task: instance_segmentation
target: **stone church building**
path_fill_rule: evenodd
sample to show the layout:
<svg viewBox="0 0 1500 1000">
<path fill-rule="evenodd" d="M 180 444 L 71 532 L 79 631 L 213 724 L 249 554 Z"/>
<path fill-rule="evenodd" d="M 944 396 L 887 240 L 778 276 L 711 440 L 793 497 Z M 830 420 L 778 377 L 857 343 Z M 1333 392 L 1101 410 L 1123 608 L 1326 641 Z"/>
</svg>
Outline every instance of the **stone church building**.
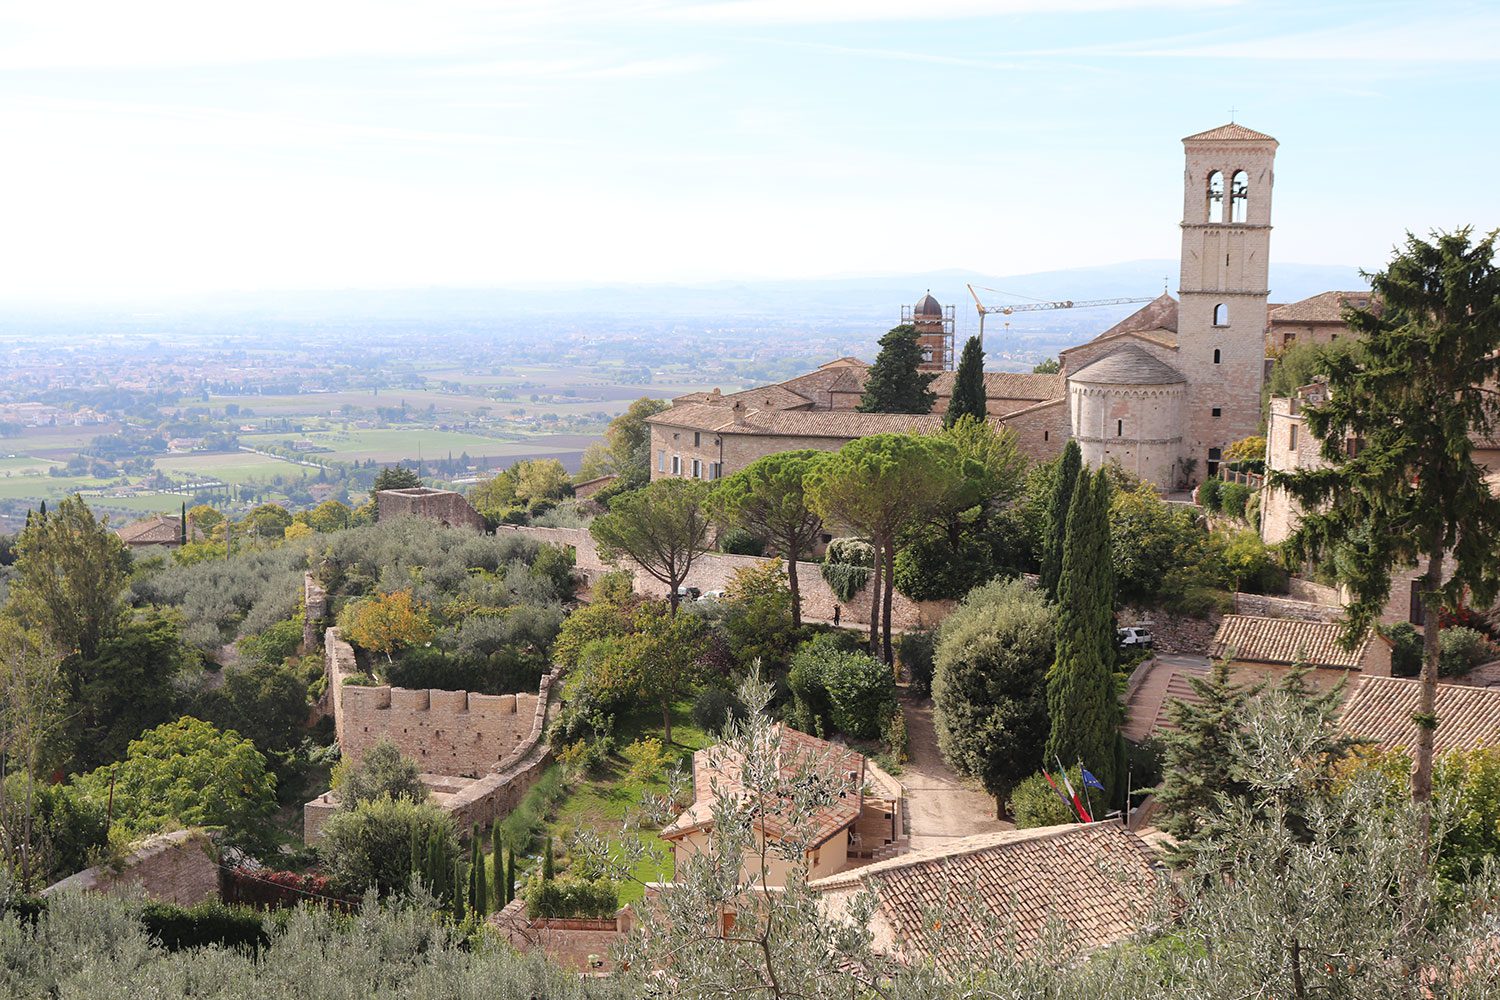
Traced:
<svg viewBox="0 0 1500 1000">
<path fill-rule="evenodd" d="M 1165 490 L 1193 484 L 1214 473 L 1228 444 L 1258 432 L 1268 333 L 1269 250 L 1276 139 L 1233 122 L 1183 139 L 1185 158 L 1179 296 L 1164 294 L 1094 339 L 1061 352 L 1058 375 L 986 372 L 989 419 L 1015 432 L 1021 448 L 1036 461 L 1054 457 L 1070 437 L 1077 439 L 1090 466 L 1111 462 Z M 931 415 L 866 414 L 855 412 L 869 371 L 865 363 L 846 357 L 783 383 L 732 393 L 696 393 L 674 399 L 672 408 L 652 418 L 652 477 L 720 478 L 764 455 L 799 448 L 836 449 L 855 437 L 888 431 L 927 431 L 940 426 L 956 373 L 942 370 L 933 386 L 938 398 Z M 929 294 L 902 317 L 926 334 L 923 346 L 943 368 L 953 356 L 941 339 L 944 310 Z"/>
</svg>

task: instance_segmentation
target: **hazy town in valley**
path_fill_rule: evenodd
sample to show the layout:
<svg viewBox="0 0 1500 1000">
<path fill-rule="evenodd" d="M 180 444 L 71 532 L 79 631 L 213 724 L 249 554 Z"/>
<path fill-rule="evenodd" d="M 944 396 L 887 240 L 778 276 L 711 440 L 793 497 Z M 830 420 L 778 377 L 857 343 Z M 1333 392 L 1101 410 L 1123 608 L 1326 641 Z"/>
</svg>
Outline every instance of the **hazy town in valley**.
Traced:
<svg viewBox="0 0 1500 1000">
<path fill-rule="evenodd" d="M 1119 0 L 679 0 L 203 5 L 85 1 L 1 9 L 0 450 L 0 995 L 21 998 L 656 1000 L 1195 1000 L 1500 998 L 1500 192 L 1483 178 L 1500 147 L 1487 113 L 1500 97 L 1500 11 L 1478 3 Z"/>
</svg>

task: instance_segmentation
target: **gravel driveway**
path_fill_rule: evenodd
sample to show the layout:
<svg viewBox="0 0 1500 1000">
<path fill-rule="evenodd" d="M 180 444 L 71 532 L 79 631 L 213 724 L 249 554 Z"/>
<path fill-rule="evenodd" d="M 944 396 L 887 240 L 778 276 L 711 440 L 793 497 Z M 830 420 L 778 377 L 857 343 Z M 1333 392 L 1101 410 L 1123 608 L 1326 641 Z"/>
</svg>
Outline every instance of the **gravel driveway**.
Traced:
<svg viewBox="0 0 1500 1000">
<path fill-rule="evenodd" d="M 1015 828 L 1012 823 L 995 819 L 995 801 L 974 781 L 960 777 L 943 760 L 938 749 L 932 716 L 932 700 L 903 698 L 910 748 L 910 761 L 905 765 L 900 779 L 906 790 L 912 850 L 935 846 L 945 841 L 975 834 Z"/>
</svg>

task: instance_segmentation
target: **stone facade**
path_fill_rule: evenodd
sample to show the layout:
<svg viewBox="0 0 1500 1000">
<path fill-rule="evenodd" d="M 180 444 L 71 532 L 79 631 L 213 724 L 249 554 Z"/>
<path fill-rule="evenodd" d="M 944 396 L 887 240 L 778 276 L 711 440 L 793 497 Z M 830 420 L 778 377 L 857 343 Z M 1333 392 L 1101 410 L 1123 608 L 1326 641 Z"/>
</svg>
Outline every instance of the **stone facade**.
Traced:
<svg viewBox="0 0 1500 1000">
<path fill-rule="evenodd" d="M 325 664 L 337 737 L 344 759 L 357 761 L 378 739 L 387 738 L 420 765 L 432 801 L 453 815 L 460 828 L 473 824 L 484 827 L 507 815 L 550 763 L 550 751 L 543 740 L 549 707 L 558 677 L 556 671 L 543 677 L 537 694 L 486 695 L 462 691 L 416 690 L 348 685 L 344 680 L 359 673 L 352 647 L 331 627 L 324 636 Z M 322 825 L 338 806 L 330 792 L 304 804 L 304 837 L 307 843 L 315 843 Z"/>
<path fill-rule="evenodd" d="M 384 520 L 399 516 L 414 516 L 434 521 L 445 526 L 465 527 L 480 531 L 487 531 L 486 520 L 469 503 L 462 493 L 423 487 L 379 491 L 376 496 L 378 518 Z"/>
<path fill-rule="evenodd" d="M 1289 472 L 1322 466 L 1321 445 L 1307 427 L 1304 409 L 1308 406 L 1315 406 L 1327 398 L 1323 385 L 1315 384 L 1301 388 L 1292 398 L 1275 397 L 1271 399 L 1267 431 L 1266 469 L 1272 472 Z M 1290 536 L 1300 520 L 1300 505 L 1283 490 L 1266 486 L 1262 494 L 1260 533 L 1266 544 L 1278 544 Z"/>
<path fill-rule="evenodd" d="M 304 625 L 302 651 L 305 653 L 318 648 L 328 613 L 328 601 L 326 591 L 316 580 L 310 572 L 304 575 Z"/>
<path fill-rule="evenodd" d="M 68 891 L 107 892 L 118 889 L 137 889 L 153 900 L 187 906 L 220 897 L 220 882 L 217 849 L 202 830 L 182 830 L 150 837 L 134 848 L 117 868 L 97 866 L 72 875 L 44 889 L 43 896 Z"/>
<path fill-rule="evenodd" d="M 1182 413 L 1186 388 L 1184 384 L 1140 385 L 1099 385 L 1077 378 L 1068 380 L 1073 432 L 1085 463 L 1096 468 L 1112 462 L 1139 478 L 1165 490 L 1177 484 L 1182 441 Z"/>
<path fill-rule="evenodd" d="M 819 563 L 799 562 L 797 571 L 804 621 L 831 622 L 837 607 L 841 624 L 868 625 L 872 598 L 868 587 L 862 588 L 849 602 L 840 602 L 823 579 Z M 617 568 L 601 559 L 588 530 L 501 525 L 498 531 L 514 531 L 540 541 L 573 549 L 575 557 L 575 569 L 589 577 Z M 696 559 L 685 583 L 704 592 L 728 588 L 740 569 L 760 567 L 769 561 L 784 565 L 785 560 L 707 552 Z M 953 609 L 954 601 L 913 601 L 897 591 L 893 596 L 892 627 L 902 631 L 936 626 Z M 634 588 L 637 593 L 659 598 L 668 597 L 666 586 L 637 566 L 630 564 L 625 567 L 633 570 Z"/>
</svg>

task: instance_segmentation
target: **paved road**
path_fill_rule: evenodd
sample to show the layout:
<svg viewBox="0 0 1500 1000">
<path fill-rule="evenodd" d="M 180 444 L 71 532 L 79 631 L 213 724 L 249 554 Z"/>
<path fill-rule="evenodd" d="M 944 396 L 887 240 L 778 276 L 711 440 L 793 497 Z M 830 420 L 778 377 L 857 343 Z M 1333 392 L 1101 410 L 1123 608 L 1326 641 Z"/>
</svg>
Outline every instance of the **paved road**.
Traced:
<svg viewBox="0 0 1500 1000">
<path fill-rule="evenodd" d="M 995 802 L 977 783 L 960 777 L 943 760 L 938 749 L 932 718 L 931 699 L 903 699 L 910 744 L 910 760 L 899 779 L 906 789 L 912 850 L 935 846 L 945 841 L 984 832 L 1012 829 L 1013 824 L 995 819 Z"/>
</svg>

